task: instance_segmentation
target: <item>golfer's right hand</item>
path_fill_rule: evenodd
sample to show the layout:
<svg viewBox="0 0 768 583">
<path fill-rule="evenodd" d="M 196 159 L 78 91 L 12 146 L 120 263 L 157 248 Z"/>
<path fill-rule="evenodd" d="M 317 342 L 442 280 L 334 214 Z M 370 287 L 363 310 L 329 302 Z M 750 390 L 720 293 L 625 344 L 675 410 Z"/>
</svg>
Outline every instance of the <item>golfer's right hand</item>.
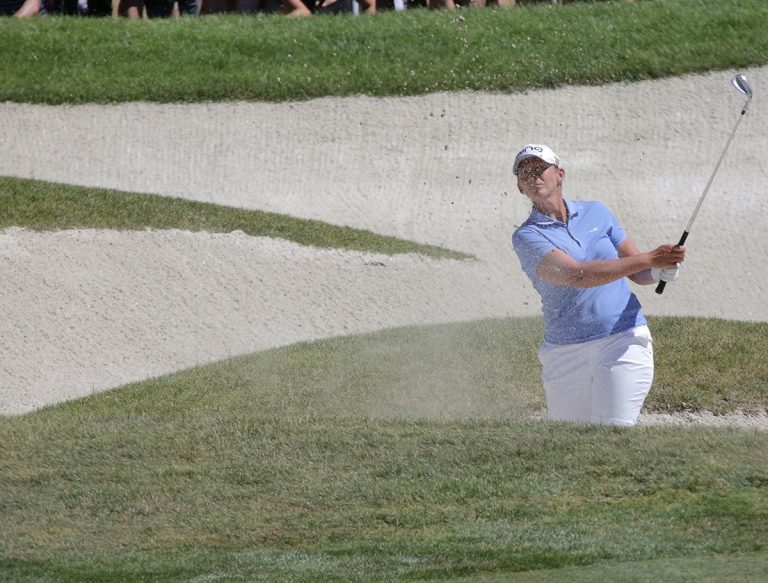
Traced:
<svg viewBox="0 0 768 583">
<path fill-rule="evenodd" d="M 651 257 L 651 268 L 656 268 L 661 270 L 666 269 L 675 269 L 678 264 L 684 261 L 686 248 L 683 246 L 679 246 L 670 244 L 661 245 L 650 253 Z"/>
<path fill-rule="evenodd" d="M 663 281 L 667 283 L 671 283 L 676 281 L 679 277 L 680 271 L 680 263 L 677 263 L 674 268 L 658 269 L 660 268 L 651 268 L 651 275 L 653 279 L 656 283 Z"/>
</svg>

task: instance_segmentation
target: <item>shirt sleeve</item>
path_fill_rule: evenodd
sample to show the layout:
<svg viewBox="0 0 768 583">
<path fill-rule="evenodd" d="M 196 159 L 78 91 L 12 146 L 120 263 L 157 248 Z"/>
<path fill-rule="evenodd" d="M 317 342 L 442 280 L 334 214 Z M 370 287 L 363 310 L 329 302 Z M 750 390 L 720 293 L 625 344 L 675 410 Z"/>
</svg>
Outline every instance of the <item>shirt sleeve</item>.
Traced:
<svg viewBox="0 0 768 583">
<path fill-rule="evenodd" d="M 554 244 L 541 233 L 534 229 L 524 227 L 514 232 L 512 239 L 512 244 L 523 269 L 532 280 L 535 276 L 535 273 L 542 258 L 551 251 L 557 248 Z"/>
<path fill-rule="evenodd" d="M 626 238 L 626 234 L 622 227 L 616 218 L 606 206 L 602 205 L 609 221 L 608 234 L 613 245 L 617 248 Z"/>
</svg>

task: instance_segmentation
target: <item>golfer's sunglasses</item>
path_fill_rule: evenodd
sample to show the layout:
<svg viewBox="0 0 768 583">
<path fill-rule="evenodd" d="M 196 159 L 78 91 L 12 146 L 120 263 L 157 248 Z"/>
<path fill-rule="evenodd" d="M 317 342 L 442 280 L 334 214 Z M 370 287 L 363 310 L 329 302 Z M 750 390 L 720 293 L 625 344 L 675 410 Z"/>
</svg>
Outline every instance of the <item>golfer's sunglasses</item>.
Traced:
<svg viewBox="0 0 768 583">
<path fill-rule="evenodd" d="M 518 170 L 518 176 L 521 180 L 525 180 L 533 178 L 537 178 L 541 176 L 552 164 L 542 163 L 538 163 L 540 164 L 531 165 L 524 168 Z"/>
</svg>

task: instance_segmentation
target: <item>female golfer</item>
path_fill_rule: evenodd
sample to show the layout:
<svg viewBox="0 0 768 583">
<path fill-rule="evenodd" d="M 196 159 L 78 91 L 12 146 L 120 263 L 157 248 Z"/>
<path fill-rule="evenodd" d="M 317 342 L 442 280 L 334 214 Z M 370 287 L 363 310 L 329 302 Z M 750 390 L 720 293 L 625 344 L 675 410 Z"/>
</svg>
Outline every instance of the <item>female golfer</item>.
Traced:
<svg viewBox="0 0 768 583">
<path fill-rule="evenodd" d="M 671 283 L 679 276 L 679 265 L 685 258 L 685 248 L 667 244 L 648 252 L 640 252 L 605 205 L 599 202 L 581 202 L 564 199 L 562 189 L 565 173 L 556 154 L 547 146 L 529 143 L 516 156 L 513 167 L 519 190 L 533 202 L 530 217 L 513 233 L 512 242 L 523 268 L 541 297 L 545 328 L 545 339 L 539 350 L 549 418 L 556 420 L 628 426 L 635 425 L 653 379 L 652 339 L 638 299 L 629 289 L 627 278 L 640 285 L 654 284 L 660 279 Z"/>
</svg>

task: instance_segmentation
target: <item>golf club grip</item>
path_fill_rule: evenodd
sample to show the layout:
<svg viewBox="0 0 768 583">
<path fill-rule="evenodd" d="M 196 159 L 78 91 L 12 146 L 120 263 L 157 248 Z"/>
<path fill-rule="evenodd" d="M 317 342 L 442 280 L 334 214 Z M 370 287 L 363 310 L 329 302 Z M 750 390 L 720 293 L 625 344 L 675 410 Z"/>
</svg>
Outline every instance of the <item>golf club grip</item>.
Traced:
<svg viewBox="0 0 768 583">
<path fill-rule="evenodd" d="M 655 292 L 660 295 L 662 294 L 664 290 L 666 285 L 666 281 L 659 281 L 656 288 L 655 287 Z M 677 246 L 682 246 L 685 242 L 687 238 L 689 233 L 689 232 L 685 230 L 679 241 Z"/>
</svg>

